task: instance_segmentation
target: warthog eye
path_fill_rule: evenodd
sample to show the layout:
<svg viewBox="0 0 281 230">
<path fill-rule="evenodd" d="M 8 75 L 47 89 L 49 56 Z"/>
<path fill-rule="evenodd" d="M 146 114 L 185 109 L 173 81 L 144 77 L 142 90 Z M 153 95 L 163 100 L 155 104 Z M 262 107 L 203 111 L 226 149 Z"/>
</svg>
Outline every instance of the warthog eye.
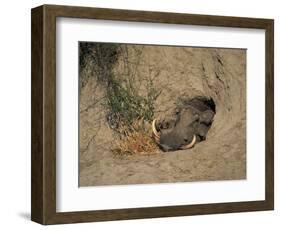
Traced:
<svg viewBox="0 0 281 230">
<path fill-rule="evenodd" d="M 186 138 L 183 139 L 185 140 L 183 141 L 188 142 L 188 139 Z"/>
<path fill-rule="evenodd" d="M 169 127 L 169 122 L 164 122 L 161 126 L 162 129 L 168 129 Z"/>
</svg>

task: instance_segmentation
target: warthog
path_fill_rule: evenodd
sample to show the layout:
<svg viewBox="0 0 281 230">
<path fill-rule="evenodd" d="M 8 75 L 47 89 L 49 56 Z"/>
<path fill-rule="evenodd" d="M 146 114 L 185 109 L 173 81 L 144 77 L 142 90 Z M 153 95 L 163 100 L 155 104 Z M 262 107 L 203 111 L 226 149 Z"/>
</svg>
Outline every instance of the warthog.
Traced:
<svg viewBox="0 0 281 230">
<path fill-rule="evenodd" d="M 176 108 L 175 112 L 171 117 L 160 120 L 154 119 L 152 123 L 152 130 L 153 136 L 155 140 L 163 151 L 171 151 L 181 149 L 186 149 L 191 148 L 197 143 L 206 139 L 207 132 L 210 128 L 214 118 L 216 111 L 215 104 L 212 98 L 201 97 L 197 97 L 192 99 L 184 101 L 181 105 Z"/>
</svg>

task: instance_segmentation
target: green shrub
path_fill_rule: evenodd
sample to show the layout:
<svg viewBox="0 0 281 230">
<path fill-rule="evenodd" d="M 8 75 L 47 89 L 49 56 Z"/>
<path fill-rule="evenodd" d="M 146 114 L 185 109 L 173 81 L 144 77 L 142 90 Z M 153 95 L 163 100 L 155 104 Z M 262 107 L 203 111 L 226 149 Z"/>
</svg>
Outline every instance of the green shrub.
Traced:
<svg viewBox="0 0 281 230">
<path fill-rule="evenodd" d="M 154 87 L 152 79 L 150 78 L 144 78 L 144 81 L 146 92 L 141 94 L 138 89 L 139 85 L 136 85 L 135 77 L 141 55 L 141 49 L 136 49 L 133 51 L 134 59 L 139 60 L 134 64 L 129 62 L 130 59 L 127 45 L 123 45 L 107 43 L 95 43 L 81 42 L 79 51 L 80 71 L 82 71 L 89 63 L 92 67 L 92 74 L 89 76 L 94 76 L 97 78 L 97 82 L 106 88 L 106 100 L 104 104 L 108 112 L 107 118 L 108 122 L 113 129 L 118 130 L 122 126 L 128 126 L 132 125 L 134 121 L 141 119 L 148 121 L 152 121 L 154 114 L 154 103 L 161 92 Z M 119 58 L 123 58 L 125 69 L 124 73 L 121 73 L 119 77 L 114 73 L 113 68 Z M 84 87 L 88 79 L 80 79 L 81 87 Z"/>
</svg>

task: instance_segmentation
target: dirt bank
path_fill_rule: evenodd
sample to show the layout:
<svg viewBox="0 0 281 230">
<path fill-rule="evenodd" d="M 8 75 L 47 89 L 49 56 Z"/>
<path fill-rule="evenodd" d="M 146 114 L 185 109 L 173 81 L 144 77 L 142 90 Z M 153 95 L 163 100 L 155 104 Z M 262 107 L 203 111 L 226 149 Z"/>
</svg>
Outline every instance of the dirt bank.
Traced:
<svg viewBox="0 0 281 230">
<path fill-rule="evenodd" d="M 133 52 L 134 48 L 132 45 L 130 54 L 132 65 L 138 60 L 135 76 L 140 88 L 144 87 L 142 80 L 147 76 L 152 76 L 154 84 L 161 92 L 155 103 L 155 116 L 164 116 L 169 113 L 175 108 L 177 99 L 183 97 L 190 98 L 201 95 L 213 97 L 217 112 L 212 126 L 207 136 L 207 140 L 196 145 L 193 149 L 177 151 L 146 156 L 135 155 L 122 157 L 115 157 L 110 150 L 116 138 L 116 134 L 108 125 L 106 119 L 106 112 L 104 107 L 105 89 L 96 82 L 96 76 L 88 76 L 86 85 L 81 89 L 80 100 L 80 186 L 106 185 L 175 182 L 214 180 L 246 179 L 246 51 L 238 49 L 221 49 L 181 47 L 181 48 L 161 46 L 137 46 L 141 51 L 140 59 L 136 60 Z M 114 70 L 116 74 L 122 74 L 122 64 L 119 60 Z M 92 75 L 90 64 L 81 74 Z"/>
</svg>

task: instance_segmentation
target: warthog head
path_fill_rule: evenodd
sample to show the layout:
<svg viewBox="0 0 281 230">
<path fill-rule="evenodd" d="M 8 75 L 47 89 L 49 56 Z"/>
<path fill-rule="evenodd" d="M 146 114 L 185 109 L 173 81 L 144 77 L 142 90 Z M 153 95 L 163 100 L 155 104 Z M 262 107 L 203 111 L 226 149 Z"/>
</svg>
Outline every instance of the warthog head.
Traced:
<svg viewBox="0 0 281 230">
<path fill-rule="evenodd" d="M 212 99 L 208 99 L 204 97 L 198 97 L 185 102 L 181 107 L 176 109 L 175 115 L 169 118 L 165 118 L 159 121 L 155 119 L 153 120 L 152 125 L 153 136 L 155 140 L 161 148 L 165 151 L 171 151 L 181 149 L 188 149 L 194 147 L 195 144 L 205 139 L 208 131 L 211 126 L 215 112 L 215 107 L 214 103 Z"/>
</svg>

